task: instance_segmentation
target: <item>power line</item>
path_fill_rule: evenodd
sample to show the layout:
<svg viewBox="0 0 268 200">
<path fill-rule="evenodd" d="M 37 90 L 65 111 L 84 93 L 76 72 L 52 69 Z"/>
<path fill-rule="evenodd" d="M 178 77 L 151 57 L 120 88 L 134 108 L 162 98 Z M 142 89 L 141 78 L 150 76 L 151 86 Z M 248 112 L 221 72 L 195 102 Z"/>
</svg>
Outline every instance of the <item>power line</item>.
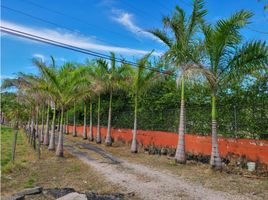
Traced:
<svg viewBox="0 0 268 200">
<path fill-rule="evenodd" d="M 25 37 L 29 39 L 32 39 L 37 41 L 42 42 L 49 44 L 56 45 L 60 47 L 67 47 L 71 50 L 75 49 L 80 51 L 81 53 L 85 53 L 90 55 L 95 56 L 106 59 L 108 59 L 111 57 L 108 55 L 104 54 L 85 49 L 71 45 L 53 40 L 25 32 L 14 29 L 12 29 L 7 27 L 1 26 L 1 31 L 5 32 L 19 36 Z M 123 59 L 116 59 L 116 61 L 121 62 L 123 62 Z M 134 62 L 126 61 L 124 61 L 130 64 L 135 64 Z"/>
<path fill-rule="evenodd" d="M 31 18 L 45 23 L 58 27 L 61 27 L 72 32 L 74 32 L 74 30 L 62 25 L 52 22 L 42 18 L 31 15 L 22 11 L 11 8 L 4 5 L 1 5 L 2 8 L 9 10 L 13 12 L 18 13 L 20 14 Z M 100 41 L 103 42 L 114 45 L 115 46 L 119 47 L 119 46 L 111 42 L 106 41 L 98 38 L 95 38 L 95 39 Z"/>
<path fill-rule="evenodd" d="M 131 39 L 131 40 L 135 39 L 136 41 L 140 41 L 136 39 L 136 38 L 125 35 L 103 27 L 93 24 L 89 23 L 86 21 L 77 17 L 72 16 L 67 14 L 54 9 L 51 9 L 42 5 L 36 3 L 28 0 L 22 0 L 27 3 L 34 6 L 48 11 L 52 13 L 55 13 L 59 15 L 67 17 L 73 20 L 77 21 L 86 25 L 89 27 L 93 27 L 92 26 L 98 29 L 104 30 L 105 32 L 109 32 L 114 34 L 115 35 L 121 36 L 125 38 Z"/>
<path fill-rule="evenodd" d="M 259 30 L 249 27 L 245 26 L 247 27 L 244 27 L 244 28 L 249 30 L 255 32 L 262 34 L 268 34 L 268 32 L 263 31 Z M 179 0 L 187 6 L 190 7 L 194 6 L 193 5 L 193 4 L 188 2 L 185 0 Z M 210 21 L 208 20 L 208 22 L 212 22 Z"/>
<path fill-rule="evenodd" d="M 26 38 L 32 40 L 44 43 L 59 47 L 74 51 L 92 56 L 108 60 L 112 59 L 111 58 L 111 56 L 93 51 L 75 46 L 60 42 L 46 38 L 38 36 L 25 32 L 13 29 L 7 27 L 1 26 L 1 31 L 10 34 L 20 37 Z M 167 75 L 172 75 L 170 72 L 164 71 L 159 70 L 151 67 L 142 67 L 150 70 L 159 73 Z M 114 59 L 118 62 L 130 64 L 135 67 L 137 67 L 137 63 L 129 61 L 122 59 L 116 58 Z"/>
</svg>

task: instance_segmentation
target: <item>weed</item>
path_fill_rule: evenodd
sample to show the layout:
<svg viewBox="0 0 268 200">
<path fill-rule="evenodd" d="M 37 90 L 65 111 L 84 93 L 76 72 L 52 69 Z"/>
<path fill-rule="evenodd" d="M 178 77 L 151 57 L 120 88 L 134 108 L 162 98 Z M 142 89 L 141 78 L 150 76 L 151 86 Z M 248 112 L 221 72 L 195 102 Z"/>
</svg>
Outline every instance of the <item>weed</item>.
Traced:
<svg viewBox="0 0 268 200">
<path fill-rule="evenodd" d="M 24 188 L 32 188 L 34 185 L 35 180 L 31 177 L 27 178 L 29 179 L 24 183 Z"/>
</svg>

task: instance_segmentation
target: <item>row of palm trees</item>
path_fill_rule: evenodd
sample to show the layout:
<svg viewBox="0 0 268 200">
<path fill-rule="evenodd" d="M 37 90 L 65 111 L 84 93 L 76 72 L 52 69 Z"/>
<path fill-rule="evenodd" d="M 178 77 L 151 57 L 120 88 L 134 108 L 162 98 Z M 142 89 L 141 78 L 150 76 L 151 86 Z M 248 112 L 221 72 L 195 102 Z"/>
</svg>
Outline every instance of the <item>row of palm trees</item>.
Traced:
<svg viewBox="0 0 268 200">
<path fill-rule="evenodd" d="M 184 135 L 185 131 L 185 91 L 188 79 L 201 82 L 207 81 L 211 89 L 212 140 L 211 165 L 216 169 L 221 169 L 221 161 L 218 148 L 217 135 L 217 113 L 216 108 L 218 88 L 233 78 L 241 77 L 255 70 L 260 70 L 266 67 L 268 63 L 268 48 L 265 42 L 259 41 L 253 41 L 242 43 L 241 29 L 249 23 L 253 13 L 243 10 L 237 12 L 227 19 L 222 19 L 212 24 L 207 23 L 205 19 L 207 11 L 202 0 L 194 0 L 191 14 L 187 16 L 184 10 L 178 6 L 172 15 L 163 18 L 164 29 L 147 30 L 167 45 L 167 50 L 162 59 L 168 64 L 167 71 L 159 74 L 159 69 L 163 67 L 160 63 L 152 68 L 150 57 L 151 53 L 138 60 L 136 67 L 124 62 L 118 65 L 115 54 L 111 53 L 109 62 L 102 59 L 87 62 L 83 64 L 66 63 L 60 67 L 56 66 L 54 58 L 49 65 L 37 59 L 33 61 L 40 71 L 38 76 L 20 73 L 17 79 L 7 79 L 4 83 L 4 87 L 16 86 L 18 90 L 17 94 L 23 97 L 24 103 L 28 105 L 31 111 L 31 116 L 29 116 L 28 129 L 32 132 L 34 123 L 38 124 L 38 115 L 41 107 L 41 140 L 51 150 L 56 149 L 56 156 L 63 156 L 63 142 L 64 132 L 68 132 L 66 124 L 69 108 L 73 105 L 75 113 L 77 101 L 82 100 L 84 104 L 84 121 L 83 138 L 93 141 L 92 104 L 93 99 L 97 99 L 98 109 L 97 135 L 95 139 L 97 143 L 101 143 L 100 120 L 101 94 L 110 93 L 107 130 L 105 142 L 108 146 L 112 145 L 111 127 L 112 117 L 112 101 L 114 91 L 120 89 L 128 91 L 134 98 L 134 116 L 133 135 L 130 152 L 137 153 L 137 116 L 139 99 L 155 82 L 164 81 L 163 77 L 171 72 L 176 75 L 178 84 L 181 89 L 181 96 L 179 128 L 179 138 L 175 158 L 178 163 L 186 163 Z M 55 148 L 55 134 L 56 110 L 60 111 L 60 123 L 58 144 Z M 89 138 L 87 134 L 86 123 L 87 101 L 90 105 L 90 119 Z M 53 109 L 51 132 L 49 132 L 49 111 Z M 74 114 L 74 121 L 73 136 L 76 136 L 76 119 Z M 46 129 L 43 128 L 45 108 L 46 106 Z"/>
</svg>

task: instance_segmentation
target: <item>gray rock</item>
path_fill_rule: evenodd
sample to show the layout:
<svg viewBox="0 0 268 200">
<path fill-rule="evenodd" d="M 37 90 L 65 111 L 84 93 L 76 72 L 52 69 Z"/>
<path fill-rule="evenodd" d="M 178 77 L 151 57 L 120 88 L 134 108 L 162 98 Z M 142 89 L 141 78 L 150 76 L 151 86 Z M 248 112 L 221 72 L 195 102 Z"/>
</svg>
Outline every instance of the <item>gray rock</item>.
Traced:
<svg viewBox="0 0 268 200">
<path fill-rule="evenodd" d="M 29 195 L 38 194 L 42 192 L 42 187 L 34 187 L 36 188 L 31 188 L 23 190 L 17 193 L 16 195 Z"/>
<path fill-rule="evenodd" d="M 92 192 L 87 192 L 86 195 L 88 200 L 123 200 L 124 198 L 124 194 L 117 193 L 107 194 L 100 194 Z"/>
<path fill-rule="evenodd" d="M 76 191 L 72 188 L 47 188 L 49 189 L 44 189 L 43 192 L 44 195 L 49 197 L 58 198 L 59 198 L 68 194 L 71 193 L 75 192 Z"/>
<path fill-rule="evenodd" d="M 74 193 L 70 193 L 64 196 L 57 199 L 58 200 L 87 200 L 87 196 L 84 194 L 80 194 L 76 192 L 72 192 Z"/>
<path fill-rule="evenodd" d="M 14 195 L 16 196 L 7 197 L 3 197 L 2 200 L 24 200 L 24 195 Z"/>
</svg>

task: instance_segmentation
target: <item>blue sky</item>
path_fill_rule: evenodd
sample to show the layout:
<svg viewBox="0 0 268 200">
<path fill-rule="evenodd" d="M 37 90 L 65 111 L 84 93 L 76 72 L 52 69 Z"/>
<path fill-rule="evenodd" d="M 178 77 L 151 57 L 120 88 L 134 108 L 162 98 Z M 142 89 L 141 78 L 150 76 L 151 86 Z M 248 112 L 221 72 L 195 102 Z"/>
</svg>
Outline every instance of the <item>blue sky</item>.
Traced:
<svg viewBox="0 0 268 200">
<path fill-rule="evenodd" d="M 159 55 L 166 50 L 164 45 L 143 30 L 154 28 L 162 28 L 161 21 L 162 16 L 171 14 L 175 7 L 175 5 L 179 5 L 188 12 L 192 9 L 189 7 L 191 0 L 81 0 L 2 0 L 1 5 L 1 22 L 2 26 L 10 27 L 23 30 L 28 32 L 85 48 L 107 54 L 111 51 L 114 51 L 118 57 L 123 56 L 129 60 L 133 60 L 154 49 L 155 56 Z M 31 59 L 35 57 L 49 61 L 49 56 L 53 55 L 56 59 L 57 64 L 60 65 L 67 61 L 82 62 L 87 58 L 93 58 L 86 55 L 68 50 L 16 37 L 1 33 L 1 79 L 9 77 L 13 77 L 20 71 L 25 72 L 36 73 L 36 69 L 32 64 Z M 227 17 L 236 11 L 243 9 L 249 10 L 255 13 L 249 28 L 263 32 L 268 32 L 268 12 L 264 12 L 263 8 L 265 1 L 260 3 L 256 0 L 207 0 L 206 3 L 208 11 L 207 20 L 213 22 L 221 18 Z M 245 40 L 260 39 L 267 40 L 268 35 L 245 29 L 243 33 Z M 27 14 L 54 23 L 54 25 L 37 20 L 10 10 L 11 9 L 25 13 Z"/>
</svg>

